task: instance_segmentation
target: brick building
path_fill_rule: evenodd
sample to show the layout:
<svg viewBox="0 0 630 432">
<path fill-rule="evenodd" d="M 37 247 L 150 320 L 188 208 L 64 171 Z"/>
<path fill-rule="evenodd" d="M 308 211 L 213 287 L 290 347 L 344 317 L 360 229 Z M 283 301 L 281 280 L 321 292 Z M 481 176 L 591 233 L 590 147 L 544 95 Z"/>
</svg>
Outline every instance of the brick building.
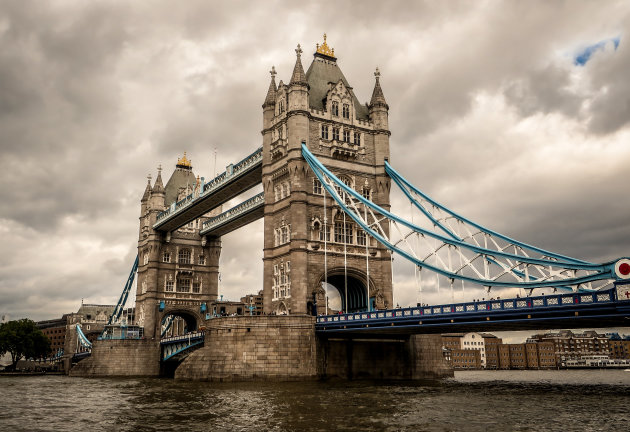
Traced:
<svg viewBox="0 0 630 432">
<path fill-rule="evenodd" d="M 60 350 L 64 349 L 66 338 L 66 329 L 67 315 L 63 315 L 61 318 L 49 320 L 40 321 L 36 323 L 37 327 L 49 338 L 51 345 L 51 354 L 56 354 Z"/>
<path fill-rule="evenodd" d="M 246 309 L 246 314 L 250 315 L 250 308 L 251 310 L 251 315 L 263 315 L 263 292 L 262 290 L 255 294 L 249 294 L 243 297 L 239 300 L 245 305 Z"/>
<path fill-rule="evenodd" d="M 455 370 L 472 369 L 482 369 L 481 359 L 481 355 L 480 350 L 460 349 L 451 349 L 450 354 L 451 364 Z"/>
<path fill-rule="evenodd" d="M 483 333 L 484 337 L 485 350 L 486 362 L 486 369 L 499 369 L 499 355 L 498 346 L 502 344 L 502 339 L 495 336 Z"/>
<path fill-rule="evenodd" d="M 630 339 L 621 340 L 623 339 L 609 339 L 609 355 L 611 359 L 630 359 Z"/>
<path fill-rule="evenodd" d="M 497 347 L 501 343 L 501 339 L 491 334 L 471 332 L 472 333 L 448 333 L 442 335 L 442 346 L 447 352 L 447 359 L 449 356 L 454 367 L 469 369 L 472 368 L 486 368 L 497 369 L 498 362 Z M 466 351 L 476 351 L 479 355 L 459 353 L 461 350 Z"/>
<path fill-rule="evenodd" d="M 586 331 L 582 333 L 574 333 L 568 329 L 557 332 L 534 335 L 527 339 L 527 342 L 552 342 L 556 359 L 556 365 L 561 365 L 564 361 L 572 359 L 578 359 L 583 356 L 596 355 L 608 355 L 610 352 L 609 338 L 594 331 Z"/>
</svg>

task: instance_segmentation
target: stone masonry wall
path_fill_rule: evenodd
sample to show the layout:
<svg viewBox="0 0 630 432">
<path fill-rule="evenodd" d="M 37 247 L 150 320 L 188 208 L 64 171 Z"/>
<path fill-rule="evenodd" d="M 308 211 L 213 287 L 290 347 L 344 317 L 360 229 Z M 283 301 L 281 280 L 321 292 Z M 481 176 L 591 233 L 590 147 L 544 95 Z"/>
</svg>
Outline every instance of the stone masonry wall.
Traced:
<svg viewBox="0 0 630 432">
<path fill-rule="evenodd" d="M 184 360 L 175 372 L 175 379 L 213 381 L 290 380 L 316 379 L 317 375 L 316 362 L 316 348 L 314 328 L 314 318 L 309 316 L 241 316 L 235 317 L 216 318 L 206 322 L 206 337 L 204 347 L 197 350 Z"/>
<path fill-rule="evenodd" d="M 69 375 L 74 376 L 92 377 L 109 376 L 159 376 L 160 370 L 160 349 L 159 342 L 154 340 L 97 340 L 93 344 L 91 356 L 81 361 L 69 370 Z"/>
<path fill-rule="evenodd" d="M 337 377 L 347 379 L 436 379 L 453 376 L 453 371 L 443 357 L 441 337 L 437 335 L 414 335 L 398 339 L 364 340 L 340 339 L 319 339 L 318 344 L 318 374 L 323 378 Z"/>
</svg>

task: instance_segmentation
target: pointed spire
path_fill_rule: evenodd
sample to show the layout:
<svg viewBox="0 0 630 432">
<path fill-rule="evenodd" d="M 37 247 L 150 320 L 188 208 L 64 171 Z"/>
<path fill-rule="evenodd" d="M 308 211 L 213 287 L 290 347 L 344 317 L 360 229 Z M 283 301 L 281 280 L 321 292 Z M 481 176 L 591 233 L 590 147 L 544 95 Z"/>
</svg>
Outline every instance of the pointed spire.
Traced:
<svg viewBox="0 0 630 432">
<path fill-rule="evenodd" d="M 160 164 L 158 167 L 158 173 L 152 192 L 155 193 L 165 193 L 165 190 L 162 179 L 161 174 L 162 168 Z"/>
<path fill-rule="evenodd" d="M 271 80 L 268 91 L 267 95 L 263 104 L 263 108 L 267 106 L 271 106 L 275 105 L 276 99 L 276 93 L 277 89 L 275 81 L 276 72 L 275 70 L 275 66 L 273 66 L 270 72 L 271 76 Z"/>
<path fill-rule="evenodd" d="M 148 181 L 145 191 L 141 200 L 141 202 L 143 202 L 147 201 L 150 197 L 152 189 L 151 186 L 151 174 L 148 174 L 147 177 Z"/>
<path fill-rule="evenodd" d="M 380 72 L 377 66 L 374 76 L 376 81 L 372 96 L 369 106 L 372 107 L 379 106 L 383 106 L 388 109 L 389 108 L 386 102 L 382 89 L 380 85 Z"/>
<path fill-rule="evenodd" d="M 301 62 L 301 58 L 302 50 L 300 44 L 297 45 L 296 53 L 297 57 L 296 62 L 291 79 L 289 84 L 307 84 L 305 73 Z"/>
</svg>

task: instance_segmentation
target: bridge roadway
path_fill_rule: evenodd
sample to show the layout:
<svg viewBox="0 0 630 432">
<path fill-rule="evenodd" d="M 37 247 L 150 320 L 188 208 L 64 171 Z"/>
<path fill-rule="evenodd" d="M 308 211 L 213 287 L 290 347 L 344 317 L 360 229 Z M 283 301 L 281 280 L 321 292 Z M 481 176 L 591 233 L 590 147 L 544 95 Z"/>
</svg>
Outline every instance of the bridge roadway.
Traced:
<svg viewBox="0 0 630 432">
<path fill-rule="evenodd" d="M 177 202 L 157 216 L 157 221 L 152 227 L 156 230 L 166 232 L 173 231 L 202 216 L 213 209 L 257 185 L 262 182 L 262 147 L 237 163 L 228 165 L 224 172 L 209 182 L 202 185 L 202 190 L 198 196 L 191 194 Z"/>
<path fill-rule="evenodd" d="M 630 326 L 630 300 L 617 299 L 618 288 L 589 293 L 572 293 L 509 299 L 501 299 L 473 302 L 405 308 L 400 309 L 319 316 L 316 322 L 316 333 L 322 337 L 363 338 L 394 338 L 414 334 L 435 334 L 453 332 L 529 330 L 569 328 L 594 328 Z"/>
</svg>

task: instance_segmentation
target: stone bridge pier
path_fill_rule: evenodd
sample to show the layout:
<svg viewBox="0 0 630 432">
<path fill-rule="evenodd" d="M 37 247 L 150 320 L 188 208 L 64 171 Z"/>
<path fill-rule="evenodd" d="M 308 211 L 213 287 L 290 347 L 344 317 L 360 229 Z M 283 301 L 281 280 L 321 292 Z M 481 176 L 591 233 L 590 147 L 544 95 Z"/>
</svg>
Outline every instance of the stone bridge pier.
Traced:
<svg viewBox="0 0 630 432">
<path fill-rule="evenodd" d="M 317 354 L 318 374 L 319 378 L 370 379 L 414 380 L 437 379 L 453 376 L 453 370 L 443 357 L 441 335 L 410 335 L 397 338 L 378 339 L 354 338 L 330 338 L 322 336 L 318 338 Z"/>
</svg>

